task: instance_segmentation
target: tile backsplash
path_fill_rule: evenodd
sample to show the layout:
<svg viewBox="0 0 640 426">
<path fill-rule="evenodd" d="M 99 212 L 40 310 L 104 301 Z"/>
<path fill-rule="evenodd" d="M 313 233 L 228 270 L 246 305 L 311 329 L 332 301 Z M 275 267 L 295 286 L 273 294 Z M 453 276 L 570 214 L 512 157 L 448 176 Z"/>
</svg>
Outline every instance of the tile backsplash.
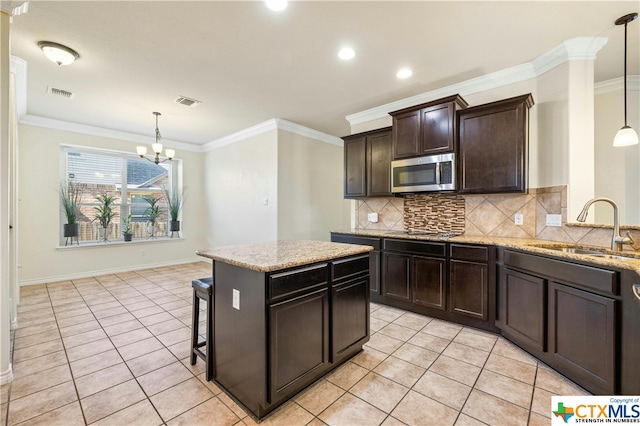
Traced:
<svg viewBox="0 0 640 426">
<path fill-rule="evenodd" d="M 369 198 L 356 201 L 356 227 L 363 229 L 400 231 L 407 230 L 423 230 L 433 232 L 451 232 L 469 235 L 501 237 L 530 238 L 608 247 L 611 242 L 612 228 L 567 225 L 567 186 L 555 186 L 543 188 L 531 188 L 527 194 L 465 195 L 435 193 L 410 195 L 404 197 Z M 562 215 L 562 227 L 546 226 L 546 214 Z M 636 248 L 640 247 L 640 231 L 632 230 Z M 378 223 L 373 223 L 368 221 L 368 213 L 378 213 Z M 518 213 L 523 214 L 523 225 L 515 225 L 514 216 Z"/>
</svg>

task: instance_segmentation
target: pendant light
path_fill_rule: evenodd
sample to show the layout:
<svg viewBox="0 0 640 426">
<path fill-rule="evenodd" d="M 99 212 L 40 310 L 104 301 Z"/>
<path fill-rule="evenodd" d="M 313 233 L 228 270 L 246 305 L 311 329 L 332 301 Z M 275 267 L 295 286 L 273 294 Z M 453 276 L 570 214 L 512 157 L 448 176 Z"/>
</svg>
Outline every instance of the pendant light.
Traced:
<svg viewBox="0 0 640 426">
<path fill-rule="evenodd" d="M 152 112 L 156 117 L 155 139 L 155 143 L 152 144 L 152 148 L 155 154 L 153 159 L 146 157 L 147 149 L 145 146 L 137 146 L 136 150 L 139 157 L 155 163 L 156 164 L 162 163 L 168 160 L 172 160 L 175 155 L 175 150 L 171 149 L 166 149 L 165 152 L 167 158 L 160 160 L 160 154 L 162 153 L 163 147 L 161 142 L 162 138 L 158 126 L 158 117 L 162 114 L 158 112 Z"/>
<path fill-rule="evenodd" d="M 616 147 L 635 145 L 639 143 L 638 135 L 634 129 L 627 124 L 627 25 L 638 17 L 638 13 L 633 13 L 620 17 L 615 21 L 615 25 L 623 25 L 624 23 L 625 29 L 624 60 L 624 125 L 616 134 L 613 142 L 613 146 Z"/>
</svg>

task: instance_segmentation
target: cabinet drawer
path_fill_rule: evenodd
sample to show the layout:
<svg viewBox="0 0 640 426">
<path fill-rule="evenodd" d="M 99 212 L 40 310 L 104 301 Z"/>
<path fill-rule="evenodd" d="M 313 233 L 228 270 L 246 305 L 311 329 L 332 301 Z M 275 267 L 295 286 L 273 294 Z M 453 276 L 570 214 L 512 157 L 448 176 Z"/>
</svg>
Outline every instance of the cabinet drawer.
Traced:
<svg viewBox="0 0 640 426">
<path fill-rule="evenodd" d="M 384 239 L 383 245 L 385 250 L 390 251 L 401 252 L 444 257 L 446 253 L 445 243 L 431 242 L 420 242 L 397 239 Z"/>
<path fill-rule="evenodd" d="M 615 295 L 619 294 L 618 277 L 618 273 L 614 271 L 542 257 L 505 250 L 504 257 L 504 262 L 505 266 L 533 272 L 535 275 L 548 277 L 555 281 L 571 284 L 584 288 L 604 293 Z"/>
<path fill-rule="evenodd" d="M 489 251 L 488 247 L 480 246 L 461 245 L 457 244 L 450 244 L 450 257 L 453 259 L 482 262 L 488 262 L 489 258 Z"/>
<path fill-rule="evenodd" d="M 381 238 L 364 237 L 339 234 L 331 234 L 331 242 L 354 244 L 361 245 L 367 245 L 372 246 L 376 251 L 381 249 Z"/>
<path fill-rule="evenodd" d="M 331 273 L 332 281 L 338 280 L 359 275 L 367 274 L 369 273 L 370 259 L 368 254 L 354 258 L 349 258 L 331 262 Z"/>
<path fill-rule="evenodd" d="M 278 299 L 305 289 L 308 289 L 322 285 L 327 284 L 328 280 L 328 273 L 327 262 L 302 269 L 297 269 L 294 271 L 273 274 L 268 277 L 268 295 L 269 299 Z"/>
</svg>

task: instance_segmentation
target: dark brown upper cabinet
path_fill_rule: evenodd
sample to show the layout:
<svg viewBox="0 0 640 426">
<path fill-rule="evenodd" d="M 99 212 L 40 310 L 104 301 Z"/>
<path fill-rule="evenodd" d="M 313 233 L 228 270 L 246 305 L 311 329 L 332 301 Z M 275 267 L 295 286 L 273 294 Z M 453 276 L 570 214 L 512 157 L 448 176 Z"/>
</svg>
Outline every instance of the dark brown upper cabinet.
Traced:
<svg viewBox="0 0 640 426">
<path fill-rule="evenodd" d="M 458 187 L 460 193 L 514 193 L 527 191 L 528 142 L 529 124 L 529 109 L 534 103 L 531 94 L 520 96 L 465 109 L 458 112 L 459 147 L 458 170 Z"/>
<path fill-rule="evenodd" d="M 390 166 L 391 160 L 391 127 L 377 130 L 343 137 L 344 143 L 345 180 L 344 187 L 344 198 L 355 198 L 381 196 L 391 196 L 390 178 L 391 174 Z"/>
<path fill-rule="evenodd" d="M 392 138 L 393 152 L 393 159 L 397 159 L 450 152 L 454 152 L 455 148 L 456 126 L 456 111 L 466 108 L 468 105 L 464 99 L 458 95 L 448 97 L 396 111 L 390 113 L 393 119 L 393 134 Z"/>
</svg>

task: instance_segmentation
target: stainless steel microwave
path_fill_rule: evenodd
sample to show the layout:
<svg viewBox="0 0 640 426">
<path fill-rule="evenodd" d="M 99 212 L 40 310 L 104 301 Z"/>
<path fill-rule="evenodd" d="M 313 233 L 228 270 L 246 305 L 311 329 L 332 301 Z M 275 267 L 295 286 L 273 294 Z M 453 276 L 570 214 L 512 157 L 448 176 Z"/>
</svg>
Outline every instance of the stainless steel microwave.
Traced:
<svg viewBox="0 0 640 426">
<path fill-rule="evenodd" d="M 426 156 L 392 161 L 391 165 L 392 193 L 442 191 L 455 190 L 455 153 L 446 154 Z"/>
</svg>

